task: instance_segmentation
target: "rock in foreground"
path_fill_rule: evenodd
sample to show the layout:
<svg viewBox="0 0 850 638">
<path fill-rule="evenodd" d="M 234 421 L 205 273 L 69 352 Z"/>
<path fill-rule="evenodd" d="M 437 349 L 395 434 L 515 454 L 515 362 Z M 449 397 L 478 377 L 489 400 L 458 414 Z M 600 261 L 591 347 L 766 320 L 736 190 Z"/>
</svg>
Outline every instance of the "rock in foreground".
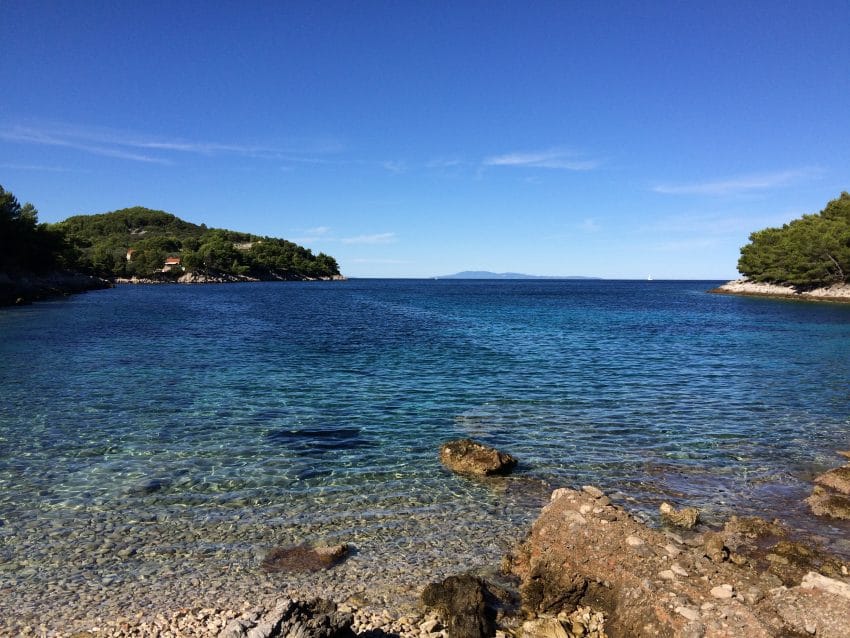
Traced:
<svg viewBox="0 0 850 638">
<path fill-rule="evenodd" d="M 484 581 L 472 575 L 465 574 L 446 578 L 443 582 L 429 584 L 422 592 L 422 602 L 426 607 L 435 609 L 446 623 L 449 638 L 490 638 L 495 635 L 496 625 L 496 610 L 490 601 L 492 597 Z"/>
<path fill-rule="evenodd" d="M 353 619 L 351 614 L 338 611 L 336 603 L 323 599 L 317 599 L 310 602 L 303 602 L 288 600 L 284 601 L 265 615 L 251 620 L 243 618 L 233 620 L 218 634 L 218 638 L 354 638 L 355 634 L 352 630 Z"/>
<path fill-rule="evenodd" d="M 451 471 L 461 474 L 484 476 L 499 475 L 505 475 L 511 472 L 517 464 L 517 460 L 512 456 L 470 439 L 460 439 L 447 442 L 442 445 L 440 451 L 440 460 Z"/>
<path fill-rule="evenodd" d="M 680 535 L 648 528 L 620 508 L 592 495 L 560 488 L 532 527 L 531 534 L 512 559 L 512 570 L 518 577 L 526 614 L 559 615 L 585 606 L 604 613 L 606 635 L 612 638 L 651 636 L 759 637 L 815 634 L 835 638 L 850 636 L 846 619 L 850 617 L 850 599 L 841 595 L 848 583 L 847 566 L 772 536 L 781 532 L 775 524 L 737 520 L 720 532 Z M 832 574 L 824 580 L 807 575 L 809 569 Z M 792 569 L 770 571 L 773 562 Z"/>
</svg>

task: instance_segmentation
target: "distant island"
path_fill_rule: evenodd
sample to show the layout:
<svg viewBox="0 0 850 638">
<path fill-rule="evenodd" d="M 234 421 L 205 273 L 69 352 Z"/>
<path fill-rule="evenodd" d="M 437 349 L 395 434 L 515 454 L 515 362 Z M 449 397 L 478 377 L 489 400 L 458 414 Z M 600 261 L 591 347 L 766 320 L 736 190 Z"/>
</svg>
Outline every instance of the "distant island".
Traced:
<svg viewBox="0 0 850 638">
<path fill-rule="evenodd" d="M 515 280 L 543 279 L 556 280 L 599 280 L 599 277 L 577 276 L 545 276 L 506 272 L 507 273 L 498 273 L 486 271 L 464 271 L 458 273 L 436 277 L 436 279 L 486 279 L 490 280 L 494 279 Z"/>
<path fill-rule="evenodd" d="M 751 233 L 748 244 L 742 247 L 738 268 L 744 279 L 729 282 L 711 292 L 722 293 L 850 302 L 850 193 L 843 191 L 838 198 L 830 201 L 820 213 L 804 215 L 778 228 L 768 228 Z"/>
<path fill-rule="evenodd" d="M 99 214 L 74 216 L 55 224 L 38 223 L 38 211 L 29 203 L 21 205 L 15 196 L 0 186 L 0 305 L 19 303 L 52 295 L 105 287 L 117 282 L 150 283 L 177 282 L 182 283 L 313 280 L 342 279 L 336 259 L 321 252 L 315 255 L 308 249 L 287 240 L 224 229 L 215 229 L 185 221 L 164 211 L 135 207 Z"/>
</svg>

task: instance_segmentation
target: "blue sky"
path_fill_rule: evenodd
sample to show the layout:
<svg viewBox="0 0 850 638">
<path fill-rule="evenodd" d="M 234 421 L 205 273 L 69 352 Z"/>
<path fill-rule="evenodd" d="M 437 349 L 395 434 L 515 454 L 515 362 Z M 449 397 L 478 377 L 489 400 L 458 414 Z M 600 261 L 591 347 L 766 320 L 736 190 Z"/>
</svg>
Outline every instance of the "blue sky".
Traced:
<svg viewBox="0 0 850 638">
<path fill-rule="evenodd" d="M 426 277 L 468 269 L 631 278 L 732 278 L 739 250 L 751 231 L 815 211 L 850 186 L 850 2 L 673 3 L 481 2 L 46 2 L 2 1 L 4 31 L 0 67 L 5 86 L 0 106 L 0 184 L 39 209 L 42 222 L 136 205 L 167 210 L 190 221 L 290 239 L 335 256 L 348 276 Z"/>
</svg>

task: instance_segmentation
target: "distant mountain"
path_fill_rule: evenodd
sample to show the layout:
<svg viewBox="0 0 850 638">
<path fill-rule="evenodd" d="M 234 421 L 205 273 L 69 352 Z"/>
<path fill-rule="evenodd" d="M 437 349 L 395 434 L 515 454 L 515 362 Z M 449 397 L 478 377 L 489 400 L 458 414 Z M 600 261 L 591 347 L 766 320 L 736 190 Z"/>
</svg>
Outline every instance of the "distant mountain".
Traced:
<svg viewBox="0 0 850 638">
<path fill-rule="evenodd" d="M 464 271 L 454 274 L 436 277 L 438 279 L 485 279 L 489 280 L 493 279 L 516 280 L 540 279 L 559 280 L 597 280 L 602 278 L 597 277 L 577 276 L 544 276 L 515 273 L 497 273 L 486 271 Z"/>
</svg>

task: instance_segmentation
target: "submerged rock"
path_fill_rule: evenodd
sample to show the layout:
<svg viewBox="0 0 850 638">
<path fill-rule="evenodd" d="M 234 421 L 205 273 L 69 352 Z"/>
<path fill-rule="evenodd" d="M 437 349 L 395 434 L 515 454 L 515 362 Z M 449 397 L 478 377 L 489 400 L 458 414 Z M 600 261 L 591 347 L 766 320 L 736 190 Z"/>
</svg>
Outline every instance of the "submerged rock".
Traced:
<svg viewBox="0 0 850 638">
<path fill-rule="evenodd" d="M 278 547 L 271 550 L 262 561 L 261 565 L 264 570 L 270 572 L 311 572 L 331 568 L 346 558 L 350 550 L 349 546 L 345 544 L 340 545 L 313 547 L 306 545 L 301 545 L 286 547 Z"/>
<path fill-rule="evenodd" d="M 691 529 L 695 526 L 699 519 L 699 510 L 694 507 L 685 507 L 678 510 L 668 503 L 664 501 L 659 508 L 663 520 L 668 523 L 674 526 L 686 529 Z"/>
<path fill-rule="evenodd" d="M 444 443 L 440 449 L 440 461 L 449 469 L 457 473 L 482 476 L 503 475 L 510 473 L 517 464 L 517 460 L 512 456 L 470 439 L 460 439 Z"/>
<path fill-rule="evenodd" d="M 161 490 L 167 485 L 165 480 L 158 478 L 150 478 L 129 486 L 124 490 L 124 494 L 130 496 L 144 496 L 152 494 Z"/>
<path fill-rule="evenodd" d="M 492 602 L 492 597 L 484 580 L 472 575 L 465 574 L 449 577 L 441 582 L 429 584 L 423 591 L 421 599 L 426 607 L 435 609 L 443 619 L 446 625 L 449 638 L 490 638 L 496 634 L 496 610 Z"/>
</svg>

